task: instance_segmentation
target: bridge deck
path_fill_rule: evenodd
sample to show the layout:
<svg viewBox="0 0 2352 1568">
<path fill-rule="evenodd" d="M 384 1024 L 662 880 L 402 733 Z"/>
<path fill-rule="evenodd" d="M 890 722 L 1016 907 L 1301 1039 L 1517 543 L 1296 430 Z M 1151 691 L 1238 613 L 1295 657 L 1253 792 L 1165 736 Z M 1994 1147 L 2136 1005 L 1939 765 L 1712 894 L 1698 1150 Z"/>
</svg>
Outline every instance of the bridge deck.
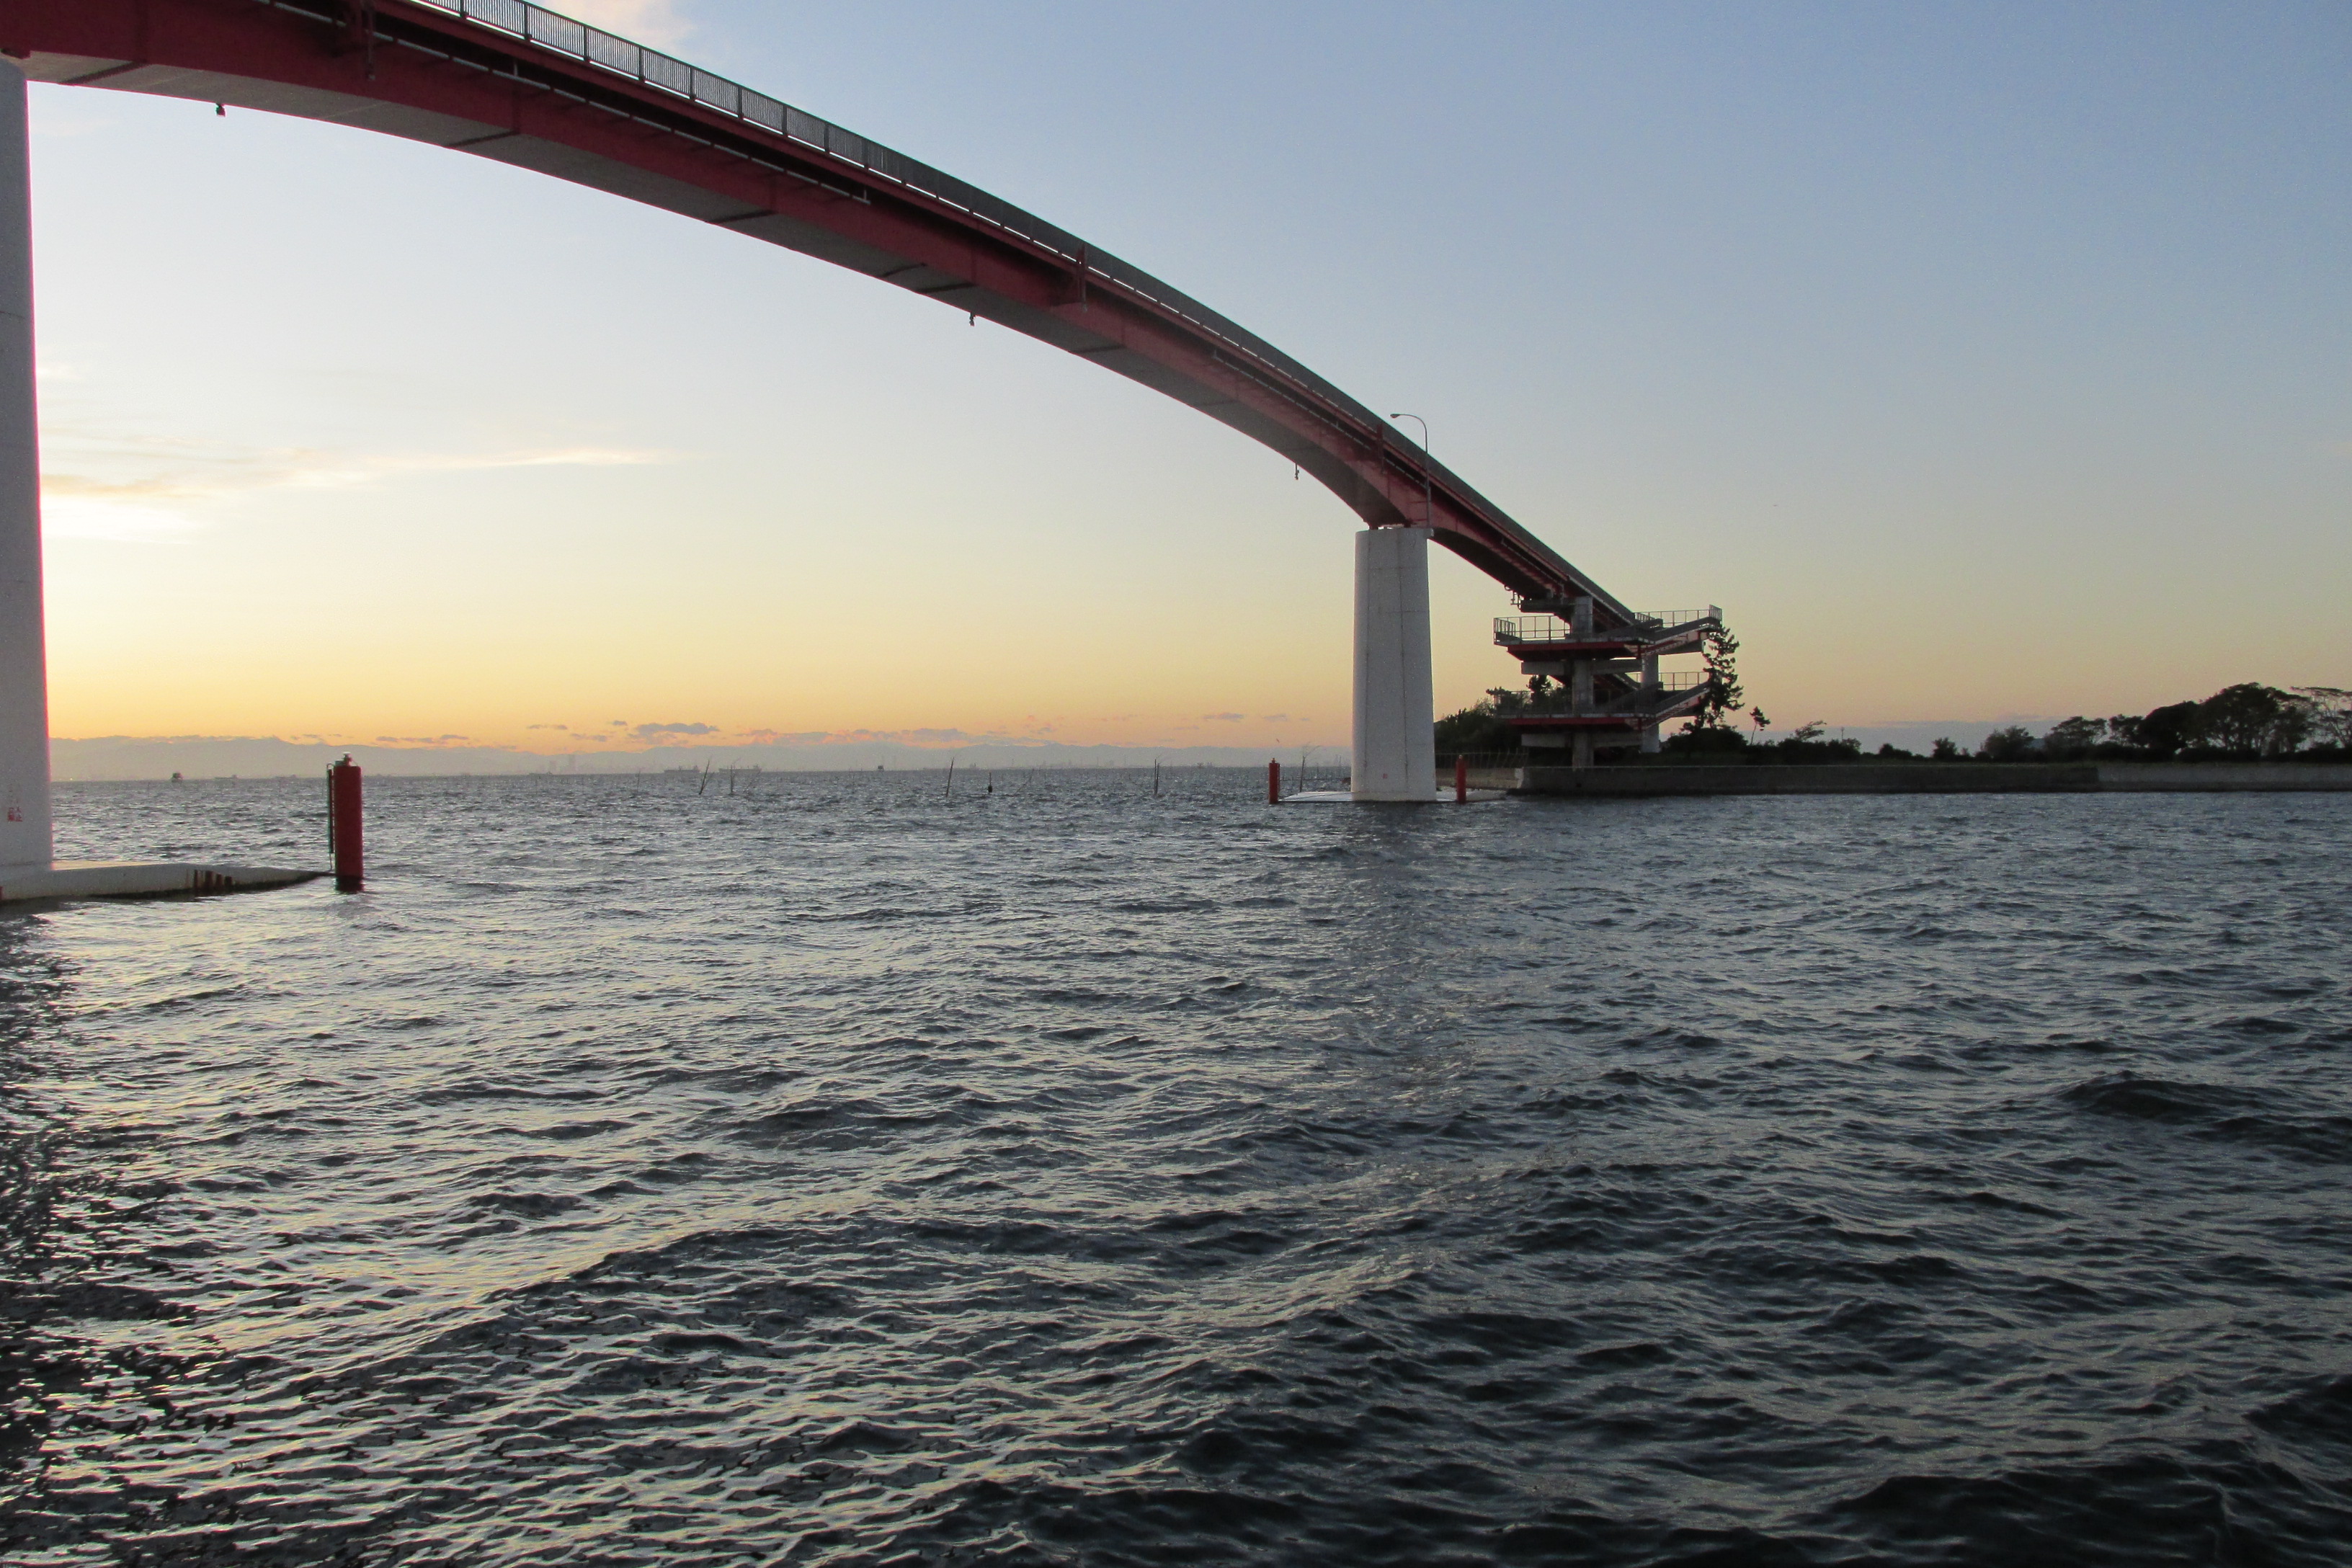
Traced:
<svg viewBox="0 0 2352 1568">
<path fill-rule="evenodd" d="M 519 0 L 11 0 L 0 14 L 0 44 L 35 79 L 193 99 L 361 127 L 530 168 L 819 258 L 1003 324 L 1152 387 L 1253 437 L 1314 475 L 1370 526 L 1427 525 L 1439 542 L 1524 598 L 1547 604 L 1590 597 L 1603 626 L 1631 620 L 1631 611 L 1377 415 L 1255 335 L 1131 265 L 951 176 L 714 74 Z"/>
</svg>

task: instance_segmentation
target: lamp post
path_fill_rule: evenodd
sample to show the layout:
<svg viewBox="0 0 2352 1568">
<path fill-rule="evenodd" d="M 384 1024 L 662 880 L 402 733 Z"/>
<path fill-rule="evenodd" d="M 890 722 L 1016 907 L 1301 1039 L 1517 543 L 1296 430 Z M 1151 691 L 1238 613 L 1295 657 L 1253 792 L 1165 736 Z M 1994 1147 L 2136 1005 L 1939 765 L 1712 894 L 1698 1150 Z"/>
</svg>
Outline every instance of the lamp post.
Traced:
<svg viewBox="0 0 2352 1568">
<path fill-rule="evenodd" d="M 1425 419 L 1415 414 L 1393 413 L 1388 416 L 1394 420 L 1412 418 L 1421 425 L 1423 437 L 1423 441 L 1424 455 L 1424 526 L 1433 527 L 1433 482 L 1429 465 L 1431 461 L 1429 426 Z"/>
</svg>

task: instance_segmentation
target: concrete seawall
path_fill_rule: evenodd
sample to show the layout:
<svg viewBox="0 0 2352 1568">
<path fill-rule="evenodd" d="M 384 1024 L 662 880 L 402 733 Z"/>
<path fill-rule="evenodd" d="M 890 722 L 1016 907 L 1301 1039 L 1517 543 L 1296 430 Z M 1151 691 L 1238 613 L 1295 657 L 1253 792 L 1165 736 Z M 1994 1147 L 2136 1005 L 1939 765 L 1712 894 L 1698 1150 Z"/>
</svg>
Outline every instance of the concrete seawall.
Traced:
<svg viewBox="0 0 2352 1568">
<path fill-rule="evenodd" d="M 2112 791 L 2177 791 L 2198 792 L 2265 791 L 2352 791 L 2352 765 L 2315 763 L 2102 763 L 2098 764 L 2101 789 Z"/>
<path fill-rule="evenodd" d="M 1551 765 L 1523 768 L 1518 794 L 1622 797 L 1751 795 L 2323 791 L 2352 790 L 2352 765 L 2276 763 L 1854 763 L 1813 765 L 1697 765 L 1615 766 L 1580 770 Z"/>
</svg>

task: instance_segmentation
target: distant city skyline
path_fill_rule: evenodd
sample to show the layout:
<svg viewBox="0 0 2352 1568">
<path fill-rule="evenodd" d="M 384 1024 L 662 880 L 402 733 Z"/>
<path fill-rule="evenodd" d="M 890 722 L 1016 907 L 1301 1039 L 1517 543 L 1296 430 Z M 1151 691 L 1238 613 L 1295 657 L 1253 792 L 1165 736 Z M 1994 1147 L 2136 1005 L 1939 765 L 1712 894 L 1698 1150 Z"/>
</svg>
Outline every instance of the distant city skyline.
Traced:
<svg viewBox="0 0 2352 1568">
<path fill-rule="evenodd" d="M 729 0 L 558 5 L 772 91 L 998 192 L 1170 279 L 1373 405 L 1423 414 L 1437 455 L 1629 603 L 1725 605 L 1752 696 L 1786 726 L 2135 711 L 2239 681 L 2352 685 L 2342 594 L 2352 574 L 2352 299 L 2342 286 L 2352 211 L 2352 25 L 2337 8 L 1515 5 L 1090 10 L 1013 4 L 978 34 L 942 8 L 834 14 Z M 1350 516 L 1236 434 L 1078 361 L 835 268 L 541 176 L 343 129 L 98 90 L 34 90 L 53 733 L 253 736 L 421 747 L 754 746 L 866 734 L 925 745 L 1329 746 L 1347 739 Z M 1486 629 L 1507 598 L 1444 557 L 1433 574 L 1440 712 L 1519 677 Z"/>
</svg>

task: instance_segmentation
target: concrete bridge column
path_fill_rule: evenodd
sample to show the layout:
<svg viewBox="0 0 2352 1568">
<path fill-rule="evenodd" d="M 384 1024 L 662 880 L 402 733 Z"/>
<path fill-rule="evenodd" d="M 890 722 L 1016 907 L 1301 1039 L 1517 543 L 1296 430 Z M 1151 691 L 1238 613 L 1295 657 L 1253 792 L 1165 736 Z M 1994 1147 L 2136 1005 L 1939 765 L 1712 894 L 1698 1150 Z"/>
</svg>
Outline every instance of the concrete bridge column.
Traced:
<svg viewBox="0 0 2352 1568">
<path fill-rule="evenodd" d="M 1588 658 L 1580 658 L 1570 663 L 1570 713 L 1579 716 L 1590 713 L 1594 708 L 1594 662 Z M 1589 640 L 1593 634 L 1594 608 L 1591 597 L 1575 599 L 1571 608 L 1571 635 L 1580 641 Z M 1593 744 L 1591 731 L 1580 727 L 1574 731 L 1572 740 L 1571 766 L 1579 770 L 1593 766 Z"/>
<path fill-rule="evenodd" d="M 1357 801 L 1432 801 L 1436 792 L 1427 558 L 1428 528 L 1392 527 L 1365 530 L 1356 535 L 1354 704 L 1351 793 Z"/>
<path fill-rule="evenodd" d="M 1644 703 L 1654 703 L 1657 700 L 1661 686 L 1658 655 L 1646 653 L 1641 658 L 1640 673 Z M 1655 754 L 1661 752 L 1660 726 L 1654 721 L 1642 727 L 1639 751 L 1643 754 Z"/>
<path fill-rule="evenodd" d="M 50 865 L 52 855 L 34 324 L 26 78 L 13 63 L 0 58 L 0 866 Z"/>
</svg>

